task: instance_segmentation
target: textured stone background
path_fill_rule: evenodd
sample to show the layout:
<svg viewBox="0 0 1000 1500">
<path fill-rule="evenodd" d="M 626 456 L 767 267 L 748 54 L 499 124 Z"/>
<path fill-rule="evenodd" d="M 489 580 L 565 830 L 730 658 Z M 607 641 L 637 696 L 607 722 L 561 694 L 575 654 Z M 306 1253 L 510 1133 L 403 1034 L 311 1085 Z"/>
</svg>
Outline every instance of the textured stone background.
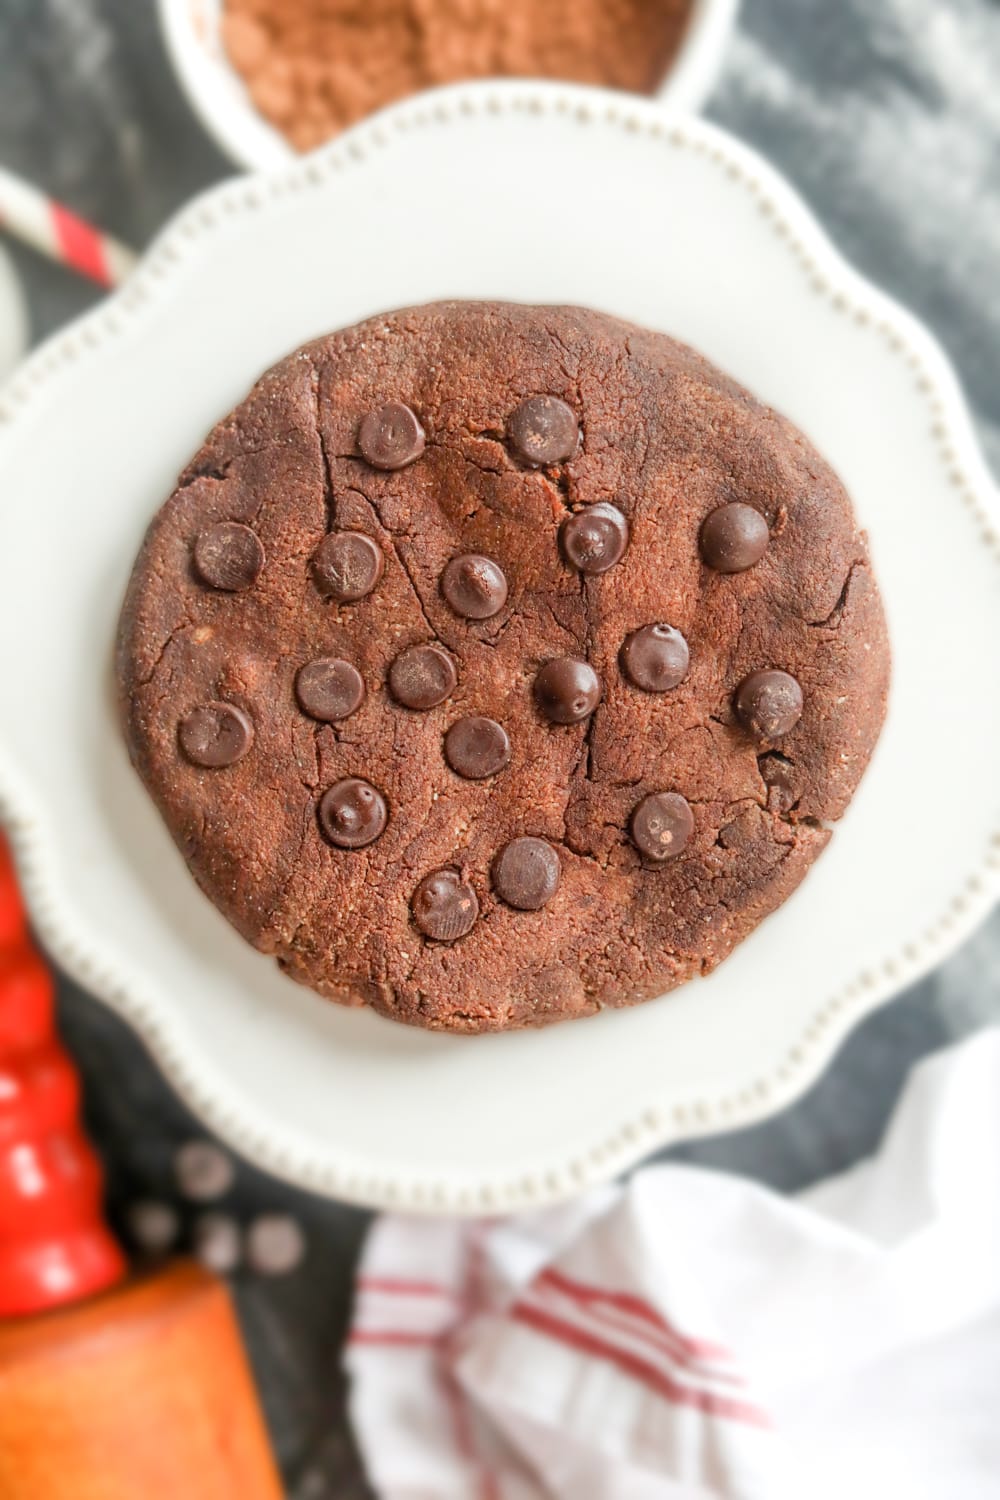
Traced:
<svg viewBox="0 0 1000 1500">
<path fill-rule="evenodd" d="M 924 318 L 947 347 L 967 387 L 987 455 L 1000 468 L 1000 5 L 987 0 L 747 0 L 709 113 L 769 156 L 794 182 L 848 258 Z M 0 0 L 0 162 L 20 170 L 135 245 L 142 245 L 188 196 L 230 170 L 196 125 L 172 80 L 158 35 L 152 0 Z M 951 961 L 859 1028 L 824 1077 L 799 1104 L 768 1124 L 677 1150 L 674 1156 L 747 1174 L 788 1191 L 847 1166 L 873 1148 L 913 1061 L 1000 1016 L 1000 919 L 995 915 Z M 287 1189 L 245 1167 L 231 1203 L 238 1214 L 289 1207 L 307 1228 L 311 1250 L 304 1269 L 282 1282 L 239 1278 L 235 1289 L 292 1500 L 350 1499 L 364 1494 L 343 1423 L 338 1349 L 348 1311 L 351 1269 L 365 1225 L 364 1214 Z M 62 989 L 62 1025 L 86 1075 L 88 1115 L 108 1165 L 114 1210 L 138 1194 L 170 1194 L 170 1152 L 198 1128 L 166 1088 L 132 1036 L 96 1003 L 67 982 Z M 16 256 L 30 299 L 36 339 L 91 303 L 90 290 L 20 249 Z"/>
</svg>

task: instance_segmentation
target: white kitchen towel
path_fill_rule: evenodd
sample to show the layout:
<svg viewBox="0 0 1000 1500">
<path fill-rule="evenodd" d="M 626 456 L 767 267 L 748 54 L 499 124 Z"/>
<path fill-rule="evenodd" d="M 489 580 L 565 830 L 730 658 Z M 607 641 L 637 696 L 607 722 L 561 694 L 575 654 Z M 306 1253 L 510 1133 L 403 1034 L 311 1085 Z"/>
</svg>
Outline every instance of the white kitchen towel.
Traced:
<svg viewBox="0 0 1000 1500">
<path fill-rule="evenodd" d="M 983 1500 L 1000 1498 L 1000 1031 L 991 1030 L 922 1064 L 912 1075 L 877 1157 L 791 1200 L 736 1177 L 680 1165 L 653 1166 L 563 1208 L 497 1221 L 440 1220 L 387 1215 L 374 1222 L 360 1262 L 353 1327 L 346 1350 L 352 1420 L 378 1500 L 792 1500 Z"/>
</svg>

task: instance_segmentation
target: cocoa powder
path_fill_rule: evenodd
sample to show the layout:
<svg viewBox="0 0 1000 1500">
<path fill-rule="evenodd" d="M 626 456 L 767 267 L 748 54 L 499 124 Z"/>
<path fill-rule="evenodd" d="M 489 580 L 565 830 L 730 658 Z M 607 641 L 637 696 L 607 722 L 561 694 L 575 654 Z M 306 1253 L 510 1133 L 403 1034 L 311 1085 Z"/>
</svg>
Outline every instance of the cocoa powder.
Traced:
<svg viewBox="0 0 1000 1500">
<path fill-rule="evenodd" d="M 298 149 L 308 150 L 368 113 L 416 91 L 451 82 L 491 76 L 549 77 L 651 93 L 661 83 L 680 41 L 690 8 L 690 0 L 226 0 L 222 34 L 232 62 L 243 77 L 255 105 Z"/>
</svg>

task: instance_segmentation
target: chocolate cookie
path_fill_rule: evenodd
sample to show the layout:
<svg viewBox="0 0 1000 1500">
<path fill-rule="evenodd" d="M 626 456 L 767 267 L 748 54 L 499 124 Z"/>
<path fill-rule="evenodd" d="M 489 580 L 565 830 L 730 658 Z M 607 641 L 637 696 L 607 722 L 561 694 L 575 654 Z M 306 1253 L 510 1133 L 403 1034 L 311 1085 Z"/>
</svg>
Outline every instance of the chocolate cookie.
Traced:
<svg viewBox="0 0 1000 1500">
<path fill-rule="evenodd" d="M 452 303 L 406 310 L 318 340 L 278 364 L 213 432 L 153 521 L 133 573 L 121 621 L 118 668 L 125 733 L 134 762 L 201 886 L 247 939 L 321 994 L 426 1027 L 470 1032 L 544 1023 L 653 997 L 714 966 L 795 888 L 826 843 L 862 776 L 883 720 L 890 664 L 884 618 L 865 543 L 842 485 L 800 432 L 691 350 L 666 337 L 581 309 Z"/>
</svg>

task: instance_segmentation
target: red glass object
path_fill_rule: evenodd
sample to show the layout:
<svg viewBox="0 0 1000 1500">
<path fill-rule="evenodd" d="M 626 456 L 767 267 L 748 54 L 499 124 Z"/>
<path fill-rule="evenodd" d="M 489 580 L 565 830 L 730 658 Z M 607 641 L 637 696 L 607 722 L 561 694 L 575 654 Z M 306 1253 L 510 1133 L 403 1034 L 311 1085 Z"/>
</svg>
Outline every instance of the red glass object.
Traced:
<svg viewBox="0 0 1000 1500">
<path fill-rule="evenodd" d="M 83 1134 L 79 1118 L 79 1085 L 74 1067 L 54 1032 L 53 977 L 31 942 L 13 863 L 5 842 L 0 837 L 0 1318 L 31 1313 L 80 1300 L 122 1279 L 126 1262 L 101 1218 L 102 1173 L 98 1160 Z"/>
</svg>

